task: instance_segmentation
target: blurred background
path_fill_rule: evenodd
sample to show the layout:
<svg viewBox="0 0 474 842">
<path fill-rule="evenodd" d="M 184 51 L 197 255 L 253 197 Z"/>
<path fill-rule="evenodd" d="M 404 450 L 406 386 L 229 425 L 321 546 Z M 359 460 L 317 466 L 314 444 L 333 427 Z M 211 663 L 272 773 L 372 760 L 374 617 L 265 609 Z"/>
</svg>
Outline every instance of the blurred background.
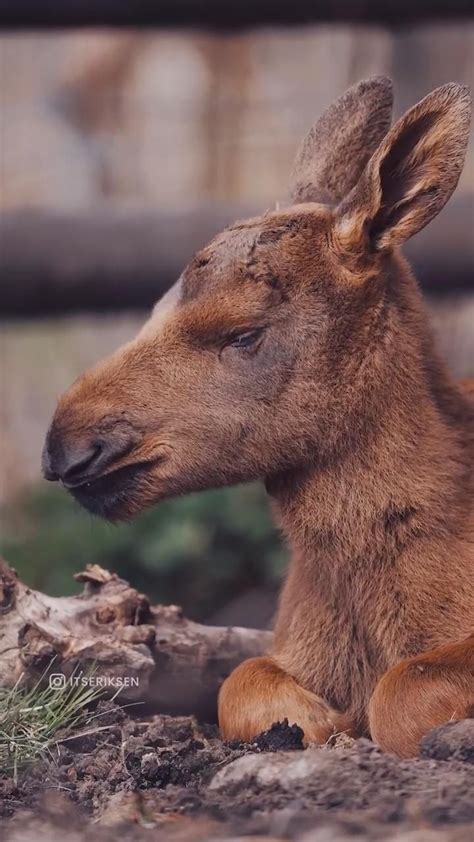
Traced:
<svg viewBox="0 0 474 842">
<path fill-rule="evenodd" d="M 152 303 L 173 283 L 196 248 L 232 219 L 271 207 L 285 196 L 287 178 L 299 140 L 323 108 L 355 81 L 374 74 L 389 74 L 396 84 L 396 116 L 436 86 L 448 81 L 473 82 L 473 22 L 465 0 L 378 0 L 326 0 L 322 2 L 249 0 L 224 4 L 209 0 L 139 0 L 42 0 L 0 1 L 1 142 L 0 177 L 0 550 L 30 585 L 56 595 L 74 591 L 71 574 L 93 561 L 117 571 L 156 601 L 179 602 L 192 619 L 265 627 L 270 620 L 287 553 L 272 525 L 263 489 L 257 485 L 193 496 L 167 503 L 126 526 L 112 527 L 81 512 L 65 493 L 40 479 L 40 456 L 43 439 L 59 393 L 87 366 L 133 335 Z M 408 251 L 423 285 L 443 353 L 457 376 L 474 375 L 474 230 L 474 149 L 472 143 L 458 192 L 439 218 L 411 242 Z"/>
</svg>

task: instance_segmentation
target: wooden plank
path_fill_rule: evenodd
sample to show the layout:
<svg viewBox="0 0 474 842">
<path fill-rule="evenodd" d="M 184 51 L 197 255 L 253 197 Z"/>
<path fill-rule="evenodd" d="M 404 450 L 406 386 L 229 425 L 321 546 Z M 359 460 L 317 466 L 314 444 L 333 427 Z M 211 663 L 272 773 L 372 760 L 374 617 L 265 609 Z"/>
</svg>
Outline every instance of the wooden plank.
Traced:
<svg viewBox="0 0 474 842">
<path fill-rule="evenodd" d="M 194 252 L 231 221 L 253 214 L 258 209 L 249 207 L 212 205 L 207 207 L 200 206 L 179 211 L 102 211 L 67 213 L 44 211 L 18 211 L 5 213 L 0 221 L 1 256 L 0 261 L 0 316 L 36 315 L 86 310 L 109 311 L 148 307 L 164 293 L 179 275 Z M 426 290 L 449 294 L 458 289 L 472 289 L 472 270 L 474 265 L 473 220 L 474 196 L 467 194 L 454 198 L 440 217 L 408 244 L 407 251 L 422 285 Z"/>
<path fill-rule="evenodd" d="M 340 0 L 336 3 L 331 0 L 293 0 L 292 4 L 267 0 L 242 0 L 238 3 L 223 3 L 219 0 L 162 0 L 158 3 L 154 0 L 69 0 L 44 0 L 40 3 L 35 0 L 0 0 L 0 27 L 43 27 L 109 25 L 114 26 L 155 25 L 190 25 L 224 27 L 241 27 L 251 25 L 302 23 L 313 21 L 366 21 L 389 22 L 395 25 L 429 18 L 466 17 L 472 13 L 472 4 L 466 0 L 453 0 L 448 4 L 443 0 L 385 0 L 384 4 L 371 0 L 360 0 L 356 4 L 350 0 Z"/>
</svg>

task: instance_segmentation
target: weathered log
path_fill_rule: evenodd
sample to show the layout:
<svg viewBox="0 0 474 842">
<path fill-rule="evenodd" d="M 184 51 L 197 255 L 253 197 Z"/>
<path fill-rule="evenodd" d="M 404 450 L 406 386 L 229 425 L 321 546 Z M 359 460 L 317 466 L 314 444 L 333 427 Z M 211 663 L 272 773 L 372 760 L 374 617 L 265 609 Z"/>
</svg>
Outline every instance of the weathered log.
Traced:
<svg viewBox="0 0 474 842">
<path fill-rule="evenodd" d="M 174 714 L 193 714 L 211 721 L 215 718 L 217 690 L 225 677 L 242 659 L 263 653 L 272 639 L 269 632 L 240 628 L 209 627 L 187 620 L 177 606 L 150 606 L 148 599 L 117 576 L 93 564 L 75 577 L 85 585 L 82 594 L 68 597 L 51 597 L 27 587 L 12 568 L 0 559 L 0 685 L 12 687 L 21 676 L 30 684 L 41 679 L 59 687 L 64 683 L 101 687 L 111 696 L 119 691 L 120 702 L 143 702 L 147 711 Z"/>
</svg>

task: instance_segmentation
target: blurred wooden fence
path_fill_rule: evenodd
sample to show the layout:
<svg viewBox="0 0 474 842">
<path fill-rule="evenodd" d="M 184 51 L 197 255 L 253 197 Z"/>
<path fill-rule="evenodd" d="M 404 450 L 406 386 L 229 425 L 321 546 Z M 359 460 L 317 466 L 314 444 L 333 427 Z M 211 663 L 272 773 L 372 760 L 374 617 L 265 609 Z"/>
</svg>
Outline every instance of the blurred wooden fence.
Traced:
<svg viewBox="0 0 474 842">
<path fill-rule="evenodd" d="M 350 84 L 362 77 L 385 72 L 395 81 L 397 115 L 435 86 L 452 79 L 472 84 L 473 24 L 443 23 L 398 30 L 370 26 L 326 25 L 274 30 L 254 30 L 238 34 L 179 31 L 89 31 L 10 34 L 0 37 L 3 76 L 1 90 L 1 206 L 3 211 L 0 264 L 1 306 L 3 314 L 43 312 L 82 308 L 143 306 L 153 300 L 178 274 L 193 250 L 233 217 L 269 207 L 285 195 L 287 179 L 298 142 L 317 114 Z M 427 286 L 452 288 L 469 285 L 473 258 L 474 153 L 472 144 L 456 197 L 436 223 L 412 243 L 414 260 Z"/>
<path fill-rule="evenodd" d="M 0 323 L 0 500 L 38 479 L 42 441 L 58 394 L 88 365 L 133 334 L 139 322 L 137 315 L 72 317 L 47 321 L 21 320 L 21 316 L 95 309 L 110 310 L 148 305 L 176 278 L 193 250 L 234 217 L 270 207 L 284 195 L 295 148 L 316 115 L 351 83 L 367 75 L 386 73 L 395 80 L 397 115 L 437 85 L 453 80 L 473 84 L 473 26 L 468 20 L 392 29 L 382 26 L 327 25 L 242 31 L 238 33 L 182 30 L 94 30 L 3 33 L 0 37 L 1 85 L 0 307 L 4 317 L 14 314 L 19 321 Z M 442 350 L 457 375 L 474 374 L 474 295 L 468 293 L 474 261 L 473 240 L 474 153 L 472 143 L 458 192 L 439 218 L 412 241 L 410 255 L 426 288 L 443 292 L 446 297 L 430 302 Z M 37 3 L 38 17 L 61 8 L 63 17 L 103 11 L 107 3 Z M 18 1 L 0 6 L 0 23 L 6 20 L 5 8 L 18 21 L 28 5 Z M 222 15 L 250 7 L 263 15 L 264 3 L 218 5 Z M 137 18 L 147 4 L 113 2 L 114 21 L 126 5 Z M 414 15 L 425 4 L 410 3 Z M 156 12 L 172 4 L 152 4 Z M 269 16 L 276 4 L 265 4 Z"/>
</svg>

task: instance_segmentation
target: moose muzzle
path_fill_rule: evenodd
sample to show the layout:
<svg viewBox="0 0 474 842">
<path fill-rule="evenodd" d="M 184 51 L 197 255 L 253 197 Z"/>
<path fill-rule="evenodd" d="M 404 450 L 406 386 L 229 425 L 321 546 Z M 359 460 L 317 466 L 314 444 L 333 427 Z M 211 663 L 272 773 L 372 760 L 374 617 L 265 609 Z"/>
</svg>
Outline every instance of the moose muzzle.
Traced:
<svg viewBox="0 0 474 842">
<path fill-rule="evenodd" d="M 45 479 L 52 481 L 61 481 L 67 488 L 73 488 L 88 482 L 92 482 L 112 468 L 119 459 L 127 454 L 136 442 L 136 437 L 131 430 L 118 429 L 108 431 L 106 435 L 102 436 L 85 437 L 78 440 L 57 430 L 53 422 L 47 436 L 42 456 L 42 469 Z"/>
</svg>

